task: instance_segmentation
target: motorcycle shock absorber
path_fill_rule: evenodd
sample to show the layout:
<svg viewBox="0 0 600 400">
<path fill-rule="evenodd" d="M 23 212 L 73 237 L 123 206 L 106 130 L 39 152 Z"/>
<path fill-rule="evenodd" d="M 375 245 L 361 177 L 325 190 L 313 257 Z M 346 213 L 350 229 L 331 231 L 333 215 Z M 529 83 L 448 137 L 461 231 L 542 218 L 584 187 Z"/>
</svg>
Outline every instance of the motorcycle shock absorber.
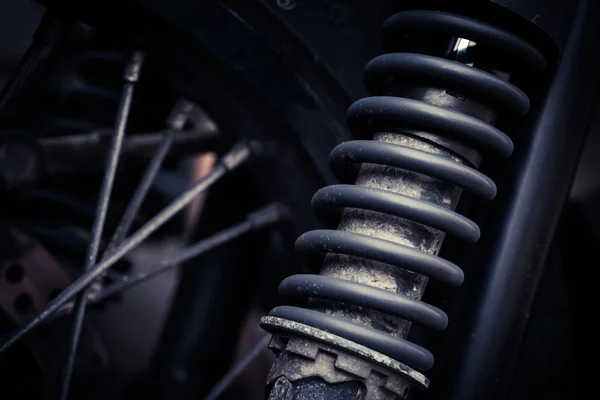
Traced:
<svg viewBox="0 0 600 400">
<path fill-rule="evenodd" d="M 454 211 L 463 192 L 489 201 L 496 196 L 496 184 L 478 170 L 484 153 L 507 157 L 514 151 L 511 139 L 493 125 L 501 113 L 523 117 L 530 108 L 529 96 L 509 81 L 519 70 L 534 74 L 544 71 L 546 59 L 536 47 L 510 32 L 488 23 L 460 15 L 430 11 L 404 11 L 385 21 L 382 34 L 386 54 L 374 58 L 365 68 L 365 82 L 371 97 L 356 101 L 347 112 L 348 128 L 358 137 L 372 136 L 372 140 L 358 140 L 342 143 L 332 151 L 330 160 L 333 171 L 342 182 L 354 179 L 354 185 L 342 184 L 325 187 L 315 194 L 311 204 L 324 223 L 338 221 L 337 230 L 316 230 L 304 234 L 296 241 L 296 251 L 300 258 L 310 263 L 321 262 L 320 275 L 295 275 L 284 280 L 279 287 L 280 295 L 307 299 L 307 307 L 278 306 L 260 321 L 263 328 L 274 334 L 270 347 L 278 354 L 267 380 L 268 399 L 405 399 L 412 388 L 423 389 L 430 383 L 423 373 L 432 367 L 434 359 L 428 350 L 406 339 L 412 323 L 425 327 L 442 330 L 448 323 L 447 315 L 440 309 L 420 301 L 429 278 L 455 287 L 462 283 L 464 275 L 459 266 L 437 256 L 446 234 L 471 242 L 479 240 L 480 230 L 474 222 Z"/>
</svg>

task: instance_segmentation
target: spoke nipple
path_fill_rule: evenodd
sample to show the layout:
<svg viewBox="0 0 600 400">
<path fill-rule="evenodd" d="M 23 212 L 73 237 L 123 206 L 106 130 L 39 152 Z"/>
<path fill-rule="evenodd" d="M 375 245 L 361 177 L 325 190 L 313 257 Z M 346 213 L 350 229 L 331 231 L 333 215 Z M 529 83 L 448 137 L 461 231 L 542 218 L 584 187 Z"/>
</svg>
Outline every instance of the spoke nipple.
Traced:
<svg viewBox="0 0 600 400">
<path fill-rule="evenodd" d="M 221 162 L 228 170 L 232 170 L 243 163 L 248 160 L 250 156 L 256 154 L 256 149 L 261 148 L 254 143 L 258 142 L 242 141 L 232 147 L 222 158 Z"/>
<path fill-rule="evenodd" d="M 186 100 L 182 99 L 178 99 L 173 107 L 173 108 L 167 119 L 167 127 L 175 131 L 182 131 L 190 116 L 190 114 L 196 106 L 192 103 Z"/>
<path fill-rule="evenodd" d="M 144 60 L 144 53 L 139 50 L 134 50 L 128 60 L 125 69 L 124 76 L 124 80 L 128 82 L 133 83 L 138 82 L 140 74 L 142 65 Z"/>
</svg>

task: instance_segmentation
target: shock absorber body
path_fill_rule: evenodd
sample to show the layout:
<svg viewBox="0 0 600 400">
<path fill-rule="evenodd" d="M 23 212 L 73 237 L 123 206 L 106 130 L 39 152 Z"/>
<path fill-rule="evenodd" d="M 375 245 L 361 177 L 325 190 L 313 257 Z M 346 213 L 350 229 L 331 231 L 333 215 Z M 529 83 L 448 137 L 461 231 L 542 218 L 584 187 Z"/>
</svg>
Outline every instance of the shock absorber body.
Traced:
<svg viewBox="0 0 600 400">
<path fill-rule="evenodd" d="M 429 278 L 454 286 L 462 284 L 463 272 L 456 265 L 437 256 L 446 234 L 475 243 L 481 234 L 476 224 L 454 211 L 463 192 L 488 201 L 496 195 L 496 185 L 478 170 L 482 154 L 489 153 L 505 157 L 513 151 L 512 141 L 494 125 L 499 114 L 525 115 L 529 108 L 529 98 L 508 79 L 521 69 L 540 73 L 545 67 L 545 57 L 527 42 L 495 26 L 458 15 L 429 11 L 408 11 L 394 15 L 384 24 L 383 39 L 387 54 L 375 58 L 366 66 L 365 83 L 372 96 L 358 101 L 351 106 L 347 115 L 349 128 L 359 137 L 372 136 L 373 140 L 360 140 L 343 143 L 332 151 L 331 160 L 333 171 L 343 181 L 354 179 L 354 185 L 335 185 L 319 190 L 313 198 L 313 207 L 324 223 L 338 221 L 337 230 L 317 230 L 302 235 L 295 244 L 298 254 L 308 261 L 323 260 L 319 275 L 296 275 L 283 281 L 279 289 L 282 295 L 309 299 L 307 308 L 277 306 L 262 322 L 262 327 L 275 334 L 271 346 L 278 355 L 268 379 L 270 399 L 337 398 L 384 399 L 406 398 L 411 387 L 426 388 L 429 380 L 421 373 L 432 367 L 434 358 L 428 350 L 406 340 L 412 322 L 433 329 L 445 329 L 448 319 L 444 311 L 420 301 Z"/>
</svg>

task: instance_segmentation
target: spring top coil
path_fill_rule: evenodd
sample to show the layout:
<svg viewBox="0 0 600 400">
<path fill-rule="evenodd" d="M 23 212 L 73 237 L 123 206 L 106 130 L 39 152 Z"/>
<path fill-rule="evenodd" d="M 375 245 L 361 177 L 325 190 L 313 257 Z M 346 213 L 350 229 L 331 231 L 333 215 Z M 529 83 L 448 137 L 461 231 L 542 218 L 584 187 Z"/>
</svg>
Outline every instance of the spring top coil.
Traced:
<svg viewBox="0 0 600 400">
<path fill-rule="evenodd" d="M 394 80 L 417 80 L 433 87 L 456 91 L 493 109 L 524 116 L 531 106 L 526 94 L 501 76 L 460 62 L 425 54 L 409 53 L 389 53 L 374 58 L 365 69 L 365 83 L 372 96 L 355 102 L 349 109 L 347 115 L 348 126 L 357 137 L 379 130 L 380 125 L 403 134 L 415 129 L 506 157 L 513 152 L 513 144 L 509 137 L 486 121 L 453 108 L 436 105 L 421 100 L 394 96 Z M 433 329 L 444 329 L 449 321 L 444 311 L 419 301 L 421 293 L 411 296 L 354 280 L 351 273 L 342 277 L 324 276 L 323 270 L 320 275 L 298 275 L 287 278 L 280 285 L 280 294 L 312 299 L 311 308 L 284 306 L 274 308 L 269 315 L 322 330 L 367 347 L 423 372 L 433 366 L 433 356 L 429 351 L 406 340 L 404 333 L 396 334 L 335 315 L 327 309 L 316 310 L 323 301 L 351 305 L 407 320 Z M 524 68 L 534 73 L 542 71 L 547 63 L 544 56 L 530 44 L 508 32 L 483 22 L 457 15 L 430 11 L 409 11 L 397 14 L 388 19 L 383 28 L 383 42 L 387 51 L 395 51 L 402 35 L 419 32 L 466 39 L 495 52 L 491 62 L 505 73 Z M 422 150 L 383 141 L 358 140 L 340 144 L 332 151 L 330 161 L 334 172 L 342 181 L 356 176 L 356 167 L 362 163 L 392 167 L 420 174 L 450 184 L 485 200 L 493 199 L 497 192 L 493 181 L 475 169 L 473 163 L 462 163 Z M 403 219 L 450 234 L 470 242 L 477 242 L 481 233 L 474 222 L 453 211 L 453 205 L 445 206 L 403 194 L 363 185 L 333 185 L 317 191 L 311 204 L 323 222 L 331 222 L 343 209 L 365 210 Z M 429 252 L 378 237 L 346 230 L 318 230 L 305 233 L 296 241 L 296 250 L 299 256 L 310 262 L 322 259 L 322 255 L 332 253 L 375 261 L 456 286 L 462 283 L 464 277 L 460 267 Z M 268 323 L 262 323 L 266 330 L 273 330 Z"/>
</svg>

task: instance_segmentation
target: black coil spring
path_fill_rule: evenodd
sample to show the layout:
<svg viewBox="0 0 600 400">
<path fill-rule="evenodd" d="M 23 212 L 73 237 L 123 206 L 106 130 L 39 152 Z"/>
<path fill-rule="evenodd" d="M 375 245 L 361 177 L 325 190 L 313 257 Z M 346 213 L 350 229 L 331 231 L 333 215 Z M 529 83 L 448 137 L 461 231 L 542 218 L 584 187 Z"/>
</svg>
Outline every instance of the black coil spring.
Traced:
<svg viewBox="0 0 600 400">
<path fill-rule="evenodd" d="M 425 79 L 437 87 L 454 89 L 516 114 L 523 115 L 529 110 L 529 99 L 519 88 L 491 73 L 454 61 L 422 54 L 406 53 L 389 53 L 377 57 L 368 64 L 365 71 L 366 86 L 371 94 L 380 94 L 391 76 Z M 348 127 L 356 134 L 367 132 L 371 123 L 381 121 L 411 125 L 437 132 L 502 156 L 509 156 L 513 149 L 512 141 L 501 131 L 484 121 L 457 111 L 406 98 L 377 95 L 356 101 L 347 112 Z M 423 174 L 452 184 L 483 199 L 495 198 L 496 187 L 493 181 L 473 168 L 430 153 L 389 143 L 358 140 L 341 144 L 332 151 L 330 161 L 335 174 L 342 179 L 357 163 L 369 163 L 395 167 Z M 479 239 L 480 231 L 475 223 L 454 211 L 417 199 L 383 190 L 351 185 L 333 185 L 317 191 L 312 203 L 320 218 L 346 207 L 379 212 L 411 220 L 474 243 Z M 332 253 L 366 258 L 399 267 L 457 287 L 463 282 L 463 272 L 459 267 L 437 256 L 389 241 L 360 234 L 335 230 L 318 230 L 303 234 L 296 242 L 297 253 L 303 257 Z M 533 72 L 541 72 L 545 67 L 545 57 L 530 44 L 501 29 L 473 19 L 446 13 L 427 11 L 409 11 L 394 15 L 384 24 L 383 37 L 386 48 L 392 48 L 400 34 L 421 31 L 468 39 L 511 57 L 511 61 Z M 280 294 L 348 303 L 398 317 L 435 329 L 444 329 L 448 321 L 446 314 L 438 308 L 393 292 L 337 278 L 313 275 L 297 275 L 285 279 L 280 286 Z M 389 335 L 381 331 L 314 310 L 288 306 L 273 308 L 269 315 L 290 320 L 332 333 L 372 349 L 419 370 L 429 369 L 433 364 L 433 357 L 429 351 L 404 339 Z"/>
</svg>

